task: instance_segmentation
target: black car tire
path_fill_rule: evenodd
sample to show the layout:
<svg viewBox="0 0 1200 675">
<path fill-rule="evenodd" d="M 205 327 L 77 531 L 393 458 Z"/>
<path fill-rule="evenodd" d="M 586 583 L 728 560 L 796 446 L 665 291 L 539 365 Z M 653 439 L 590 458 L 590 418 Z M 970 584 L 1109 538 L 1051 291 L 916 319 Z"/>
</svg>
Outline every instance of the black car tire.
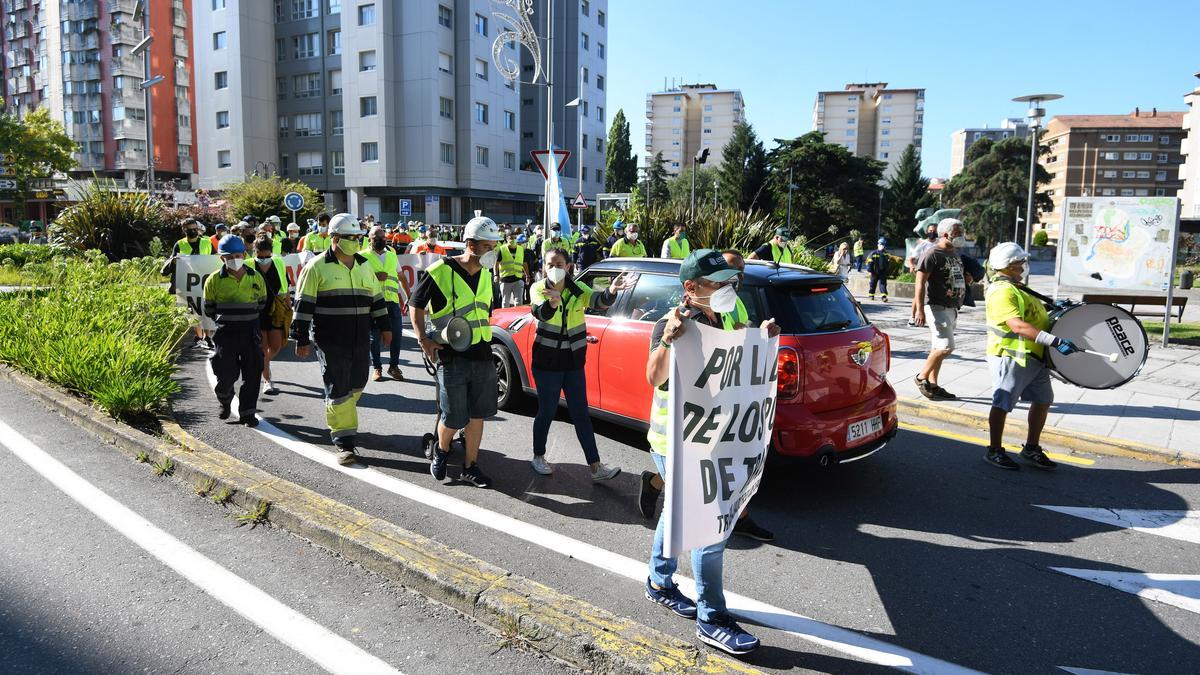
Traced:
<svg viewBox="0 0 1200 675">
<path fill-rule="evenodd" d="M 518 396 L 521 391 L 521 383 L 512 357 L 504 346 L 499 344 L 492 344 L 491 349 L 497 376 L 497 405 L 498 409 L 510 411 L 515 408 Z"/>
</svg>

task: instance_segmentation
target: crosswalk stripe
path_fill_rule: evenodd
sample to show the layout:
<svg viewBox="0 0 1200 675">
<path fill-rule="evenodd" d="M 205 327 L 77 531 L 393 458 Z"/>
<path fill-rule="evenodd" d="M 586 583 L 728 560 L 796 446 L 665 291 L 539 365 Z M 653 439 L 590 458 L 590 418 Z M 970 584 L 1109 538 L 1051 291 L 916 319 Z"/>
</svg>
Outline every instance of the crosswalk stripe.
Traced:
<svg viewBox="0 0 1200 675">
<path fill-rule="evenodd" d="M 1194 543 L 1200 544 L 1200 510 L 1156 510 L 1120 509 L 1060 506 L 1035 504 L 1036 507 L 1113 526 Z"/>
<path fill-rule="evenodd" d="M 1200 615 L 1200 575 L 1169 574 L 1095 570 L 1072 568 L 1050 567 L 1054 571 L 1103 585 L 1147 599 L 1177 607 Z"/>
</svg>

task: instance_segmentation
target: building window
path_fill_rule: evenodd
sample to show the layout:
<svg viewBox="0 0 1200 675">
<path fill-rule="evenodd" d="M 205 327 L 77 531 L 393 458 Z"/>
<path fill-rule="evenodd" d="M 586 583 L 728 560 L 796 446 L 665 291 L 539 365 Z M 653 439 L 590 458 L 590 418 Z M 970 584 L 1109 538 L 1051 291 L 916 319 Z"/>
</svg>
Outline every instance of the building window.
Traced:
<svg viewBox="0 0 1200 675">
<path fill-rule="evenodd" d="M 327 0 L 327 13 L 332 15 L 333 14 L 340 14 L 341 10 L 341 0 Z"/>
<path fill-rule="evenodd" d="M 1104 170 L 1102 174 L 1103 178 L 1114 179 L 1117 177 L 1117 171 L 1113 170 Z"/>
<path fill-rule="evenodd" d="M 360 97 L 360 117 L 369 117 L 377 115 L 377 98 L 374 96 L 368 96 L 366 97 Z"/>
<path fill-rule="evenodd" d="M 278 167 L 279 165 L 279 174 L 282 176 L 289 176 L 289 156 L 286 154 L 281 154 L 279 157 Z"/>
<path fill-rule="evenodd" d="M 710 128 L 704 128 L 702 132 L 704 134 L 710 134 L 712 133 L 712 129 Z"/>
<path fill-rule="evenodd" d="M 603 183 L 603 169 L 595 169 L 595 182 L 599 183 Z"/>
<path fill-rule="evenodd" d="M 1158 170 L 1155 174 L 1155 181 L 1164 181 L 1168 180 L 1167 175 L 1167 170 Z"/>
<path fill-rule="evenodd" d="M 295 115 L 294 121 L 295 137 L 317 137 L 322 135 L 322 117 L 320 113 L 306 113 Z"/>
<path fill-rule="evenodd" d="M 606 48 L 604 43 L 597 43 L 597 53 L 598 57 L 602 60 L 606 58 Z"/>
<path fill-rule="evenodd" d="M 330 81 L 330 95 L 335 96 L 342 94 L 342 83 L 341 70 L 339 69 L 329 71 Z"/>
<path fill-rule="evenodd" d="M 847 124 L 853 125 L 857 124 L 857 122 L 856 118 L 850 118 L 847 120 Z M 980 134 L 976 133 L 975 137 L 975 141 L 979 139 L 979 135 Z"/>
<path fill-rule="evenodd" d="M 1124 152 L 1123 155 L 1123 159 L 1129 161 L 1127 160 L 1132 160 L 1136 161 L 1138 157 L 1138 152 Z"/>
<path fill-rule="evenodd" d="M 882 124 L 891 124 L 892 121 L 891 118 L 883 118 L 881 121 Z"/>
<path fill-rule="evenodd" d="M 361 152 L 361 162 L 373 162 L 378 161 L 378 146 L 377 142 L 366 142 L 361 144 L 360 148 Z"/>
<path fill-rule="evenodd" d="M 596 106 L 596 118 L 598 122 L 603 123 L 605 122 L 605 117 L 604 108 L 600 106 Z"/>
<path fill-rule="evenodd" d="M 222 50 L 226 48 L 226 41 L 227 35 L 225 31 L 213 32 L 212 42 L 213 40 L 213 50 Z"/>
<path fill-rule="evenodd" d="M 515 113 L 511 111 L 504 110 L 504 128 L 507 130 L 515 130 Z"/>
<path fill-rule="evenodd" d="M 1145 188 L 1135 189 L 1135 196 L 1149 196 L 1149 190 Z"/>
<path fill-rule="evenodd" d="M 317 0 L 292 0 L 292 4 L 291 19 L 296 20 L 315 17 L 317 14 Z"/>
<path fill-rule="evenodd" d="M 1134 190 L 1131 188 L 1123 188 L 1120 192 L 1121 196 L 1134 196 Z"/>
<path fill-rule="evenodd" d="M 293 37 L 293 48 L 294 58 L 298 59 L 315 57 L 318 53 L 318 37 L 316 33 L 310 33 Z"/>
<path fill-rule="evenodd" d="M 449 74 L 453 72 L 453 63 L 452 56 L 444 53 L 439 53 L 439 63 L 438 67 L 441 72 Z"/>
<path fill-rule="evenodd" d="M 441 118 L 449 119 L 453 119 L 453 100 L 445 97 L 440 97 L 439 102 L 439 110 Z"/>
<path fill-rule="evenodd" d="M 1135 177 L 1136 172 L 1132 170 L 1126 170 L 1122 172 L 1122 178 L 1130 178 L 1130 179 Z"/>
<path fill-rule="evenodd" d="M 229 119 L 229 111 L 216 111 L 216 126 L 218 129 L 227 128 L 230 126 Z"/>
<path fill-rule="evenodd" d="M 487 62 L 481 59 L 476 59 L 475 64 L 475 76 L 479 79 L 484 80 L 488 80 L 488 67 Z"/>
<path fill-rule="evenodd" d="M 275 46 L 276 48 L 276 61 L 279 62 L 286 60 L 287 49 L 286 44 L 286 40 L 283 38 L 277 38 Z"/>
<path fill-rule="evenodd" d="M 1153 153 L 1149 152 L 1140 152 L 1138 158 L 1141 161 L 1149 161 L 1153 159 Z M 1161 161 L 1165 162 L 1166 160 L 1165 155 L 1161 155 L 1163 159 Z"/>
<path fill-rule="evenodd" d="M 886 136 L 890 135 L 890 129 L 885 129 L 881 130 L 881 136 Z"/>
<path fill-rule="evenodd" d="M 218 168 L 228 168 L 232 166 L 231 154 L 231 150 L 218 150 L 217 156 Z"/>
<path fill-rule="evenodd" d="M 344 151 L 338 150 L 330 152 L 330 161 L 333 175 L 341 176 L 345 174 L 345 166 Z"/>
<path fill-rule="evenodd" d="M 489 108 L 487 104 L 476 102 L 475 105 L 475 122 L 483 124 L 488 124 L 489 112 Z"/>
<path fill-rule="evenodd" d="M 1101 190 L 1101 196 L 1116 196 L 1116 190 L 1112 188 L 1105 188 Z"/>
<path fill-rule="evenodd" d="M 318 151 L 303 151 L 297 153 L 298 175 L 305 176 L 318 176 L 323 175 L 323 153 Z"/>
<path fill-rule="evenodd" d="M 330 121 L 331 135 L 340 136 L 344 133 L 344 118 L 342 110 L 335 110 L 330 112 Z"/>
<path fill-rule="evenodd" d="M 376 70 L 376 51 L 373 50 L 359 52 L 359 68 L 360 72 L 371 72 Z"/>
<path fill-rule="evenodd" d="M 1105 160 L 1119 160 L 1119 153 L 1115 152 L 1104 152 L 1101 157 Z"/>
<path fill-rule="evenodd" d="M 597 20 L 598 24 L 602 27 L 606 26 L 606 15 L 604 11 L 598 10 L 597 13 Z"/>
<path fill-rule="evenodd" d="M 1143 134 L 1139 136 L 1139 142 L 1153 142 L 1153 134 Z"/>
<path fill-rule="evenodd" d="M 1166 189 L 1162 188 L 1156 188 L 1155 191 L 1155 196 L 1166 196 Z"/>
<path fill-rule="evenodd" d="M 889 100 L 893 98 L 893 94 L 889 93 L 885 93 L 882 98 L 885 100 Z"/>
<path fill-rule="evenodd" d="M 293 87 L 295 98 L 313 98 L 321 96 L 321 75 L 318 73 L 307 73 L 294 76 L 293 81 Z"/>
<path fill-rule="evenodd" d="M 888 159 L 891 153 L 887 152 L 882 152 L 878 155 L 880 159 Z"/>
<path fill-rule="evenodd" d="M 1159 141 L 1160 145 L 1169 145 L 1171 142 L 1171 136 L 1160 136 Z"/>
<path fill-rule="evenodd" d="M 604 150 L 604 139 L 598 136 L 595 140 L 595 150 L 603 152 Z"/>
<path fill-rule="evenodd" d="M 338 55 L 342 53 L 341 30 L 331 30 L 327 32 L 328 55 Z"/>
<path fill-rule="evenodd" d="M 1137 173 L 1136 178 L 1141 179 L 1149 179 L 1151 173 L 1147 170 L 1138 170 Z"/>
<path fill-rule="evenodd" d="M 475 32 L 480 35 L 486 37 L 488 34 L 488 19 L 480 14 L 475 14 Z"/>
<path fill-rule="evenodd" d="M 1128 134 L 1124 137 L 1126 142 L 1138 142 L 1139 137 L 1138 134 Z"/>
<path fill-rule="evenodd" d="M 453 13 L 451 9 L 443 5 L 439 5 L 438 10 L 438 20 L 440 25 L 447 28 L 452 29 L 453 17 Z"/>
<path fill-rule="evenodd" d="M 285 138 L 289 135 L 290 123 L 290 117 L 286 115 L 280 115 L 278 118 L 278 136 L 281 138 Z"/>
<path fill-rule="evenodd" d="M 504 168 L 508 170 L 516 170 L 516 154 L 512 152 L 506 151 L 503 158 L 504 164 Z"/>
<path fill-rule="evenodd" d="M 880 147 L 890 147 L 890 140 L 883 140 L 879 143 Z"/>
<path fill-rule="evenodd" d="M 1120 134 L 1103 134 L 1103 139 L 1108 142 L 1119 142 L 1121 138 Z"/>
<path fill-rule="evenodd" d="M 476 146 L 476 164 L 485 167 L 489 166 L 489 148 L 482 146 Z"/>
<path fill-rule="evenodd" d="M 856 136 L 856 130 L 846 130 L 845 135 L 848 137 L 852 137 Z"/>
<path fill-rule="evenodd" d="M 580 44 L 581 48 L 585 51 L 589 50 L 590 40 L 588 33 L 581 33 L 581 40 Z"/>
<path fill-rule="evenodd" d="M 227 71 L 217 71 L 214 75 L 214 83 L 217 90 L 228 88 L 228 75 Z"/>
<path fill-rule="evenodd" d="M 581 11 L 582 15 L 586 16 L 590 16 L 590 3 L 586 0 L 581 0 L 580 7 L 581 5 Z"/>
<path fill-rule="evenodd" d="M 1157 163 L 1168 163 L 1168 153 L 1158 153 L 1157 158 Z M 1147 155 L 1144 159 L 1150 159 L 1150 153 L 1143 153 Z"/>
<path fill-rule="evenodd" d="M 373 25 L 376 19 L 375 4 L 371 3 L 358 6 L 358 26 L 364 26 Z"/>
<path fill-rule="evenodd" d="M 443 163 L 453 165 L 455 161 L 454 145 L 444 142 L 440 144 L 440 158 Z"/>
<path fill-rule="evenodd" d="M 218 10 L 226 8 L 226 0 L 212 0 L 212 10 Z"/>
</svg>

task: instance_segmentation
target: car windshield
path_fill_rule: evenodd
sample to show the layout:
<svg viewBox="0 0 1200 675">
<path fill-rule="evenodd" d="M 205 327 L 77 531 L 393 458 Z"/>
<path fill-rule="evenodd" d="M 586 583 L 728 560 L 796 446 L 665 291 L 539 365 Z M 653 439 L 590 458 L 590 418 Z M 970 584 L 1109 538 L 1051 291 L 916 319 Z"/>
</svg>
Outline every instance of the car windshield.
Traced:
<svg viewBox="0 0 1200 675">
<path fill-rule="evenodd" d="M 767 294 L 776 321 L 786 334 L 814 334 L 859 328 L 868 325 L 868 320 L 853 300 L 848 290 L 842 284 L 835 282 L 816 285 L 800 285 L 769 288 Z"/>
</svg>

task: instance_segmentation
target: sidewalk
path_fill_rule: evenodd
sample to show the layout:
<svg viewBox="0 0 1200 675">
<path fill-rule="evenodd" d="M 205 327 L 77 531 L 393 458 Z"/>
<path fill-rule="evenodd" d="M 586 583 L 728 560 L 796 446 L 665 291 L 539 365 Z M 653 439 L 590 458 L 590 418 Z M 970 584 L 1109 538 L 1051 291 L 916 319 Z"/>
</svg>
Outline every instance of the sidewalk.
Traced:
<svg viewBox="0 0 1200 675">
<path fill-rule="evenodd" d="M 1196 437 L 1200 439 L 1200 348 L 1174 346 L 1165 349 L 1152 342 L 1148 359 L 1139 375 L 1122 387 L 1112 390 L 1090 390 L 1054 380 L 1055 402 L 1046 425 L 1068 432 L 1076 431 L 1163 448 L 1200 458 Z M 983 306 L 964 307 L 959 319 L 955 353 L 943 364 L 939 384 L 959 397 L 957 401 L 936 402 L 936 405 L 986 414 L 990 408 L 991 394 L 990 376 L 986 364 L 986 337 Z M 890 336 L 892 351 L 892 360 L 889 378 L 900 397 L 929 402 L 918 393 L 914 380 L 929 352 L 929 329 L 907 327 L 912 300 L 897 297 L 887 304 L 861 297 L 860 301 L 871 320 Z M 1035 274 L 1033 287 L 1042 292 L 1044 276 Z M 1027 404 L 1020 404 L 1013 417 L 1023 418 Z"/>
</svg>

